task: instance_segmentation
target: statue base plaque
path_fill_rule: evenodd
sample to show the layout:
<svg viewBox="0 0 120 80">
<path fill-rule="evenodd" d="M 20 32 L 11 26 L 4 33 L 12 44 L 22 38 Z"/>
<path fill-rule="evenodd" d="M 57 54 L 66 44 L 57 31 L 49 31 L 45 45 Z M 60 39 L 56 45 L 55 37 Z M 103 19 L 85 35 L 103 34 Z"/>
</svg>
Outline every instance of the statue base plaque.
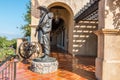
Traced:
<svg viewBox="0 0 120 80">
<path fill-rule="evenodd" d="M 58 67 L 58 61 L 54 58 L 50 57 L 45 59 L 43 58 L 37 58 L 32 61 L 31 65 L 31 69 L 32 71 L 40 74 L 44 74 L 51 73 L 57 71 Z"/>
</svg>

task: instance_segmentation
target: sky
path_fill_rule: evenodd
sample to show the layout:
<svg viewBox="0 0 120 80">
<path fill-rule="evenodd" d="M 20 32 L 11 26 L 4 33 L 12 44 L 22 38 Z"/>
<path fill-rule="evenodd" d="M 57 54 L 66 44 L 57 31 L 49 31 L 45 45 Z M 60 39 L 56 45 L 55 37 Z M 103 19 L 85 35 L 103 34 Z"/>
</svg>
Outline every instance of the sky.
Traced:
<svg viewBox="0 0 120 80">
<path fill-rule="evenodd" d="M 8 38 L 7 39 L 11 40 L 12 39 L 21 38 L 23 37 L 23 33 L 21 29 L 19 28 L 23 25 L 27 23 L 24 21 L 24 16 L 26 13 L 26 6 L 29 2 L 29 0 L 0 0 L 0 36 L 4 36 Z"/>
</svg>

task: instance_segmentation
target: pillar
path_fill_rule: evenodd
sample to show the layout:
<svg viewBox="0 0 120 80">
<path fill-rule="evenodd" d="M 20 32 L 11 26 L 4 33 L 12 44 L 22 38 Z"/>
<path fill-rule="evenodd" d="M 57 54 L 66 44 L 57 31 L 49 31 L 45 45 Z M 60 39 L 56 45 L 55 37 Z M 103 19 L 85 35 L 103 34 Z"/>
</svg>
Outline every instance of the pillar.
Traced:
<svg viewBox="0 0 120 80">
<path fill-rule="evenodd" d="M 25 41 L 25 38 L 18 38 L 17 41 L 17 45 L 16 54 L 19 55 L 19 48 L 21 43 Z"/>
<path fill-rule="evenodd" d="M 98 54 L 96 60 L 96 70 L 95 74 L 97 79 L 100 80 L 120 80 L 119 71 L 120 73 L 120 45 L 119 47 L 120 43 L 120 32 L 119 28 L 120 26 L 120 22 L 118 17 L 120 17 L 120 6 L 117 4 L 120 3 L 119 0 L 100 0 L 99 5 L 99 11 L 98 9 L 99 17 L 99 26 L 98 24 L 99 28 L 98 31 L 94 32 L 97 34 L 98 38 Z"/>
<path fill-rule="evenodd" d="M 35 37 L 36 29 L 37 25 L 30 25 L 31 27 L 31 42 L 38 42 L 38 31 Z"/>
</svg>

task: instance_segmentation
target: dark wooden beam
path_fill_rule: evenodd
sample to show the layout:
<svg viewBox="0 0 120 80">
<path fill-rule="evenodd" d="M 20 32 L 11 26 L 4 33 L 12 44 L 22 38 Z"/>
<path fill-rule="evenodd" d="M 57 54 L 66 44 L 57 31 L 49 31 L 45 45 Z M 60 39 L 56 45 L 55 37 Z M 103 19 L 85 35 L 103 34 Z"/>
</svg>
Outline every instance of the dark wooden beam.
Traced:
<svg viewBox="0 0 120 80">
<path fill-rule="evenodd" d="M 94 11 L 98 10 L 98 5 L 99 1 L 100 0 L 96 1 L 89 7 L 84 11 L 82 12 L 84 13 L 82 13 L 75 18 L 75 22 L 77 23 L 81 20 L 85 18 L 89 15 L 93 13 Z"/>
</svg>

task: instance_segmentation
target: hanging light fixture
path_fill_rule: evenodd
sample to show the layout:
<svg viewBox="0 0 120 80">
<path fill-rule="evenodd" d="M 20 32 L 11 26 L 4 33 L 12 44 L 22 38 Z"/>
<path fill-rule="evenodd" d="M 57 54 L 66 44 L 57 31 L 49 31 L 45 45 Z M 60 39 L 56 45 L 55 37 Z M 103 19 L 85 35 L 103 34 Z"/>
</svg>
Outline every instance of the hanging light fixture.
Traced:
<svg viewBox="0 0 120 80">
<path fill-rule="evenodd" d="M 59 18 L 60 14 L 58 9 L 56 9 L 55 14 L 55 22 L 58 23 L 59 22 Z"/>
</svg>

